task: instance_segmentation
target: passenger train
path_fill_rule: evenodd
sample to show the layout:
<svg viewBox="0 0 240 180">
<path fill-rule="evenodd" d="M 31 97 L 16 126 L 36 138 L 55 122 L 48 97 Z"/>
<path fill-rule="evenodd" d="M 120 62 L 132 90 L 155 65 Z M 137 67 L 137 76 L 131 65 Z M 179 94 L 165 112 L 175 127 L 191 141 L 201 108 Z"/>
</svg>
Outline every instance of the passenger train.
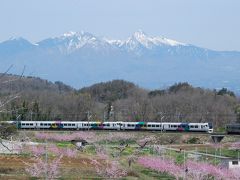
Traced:
<svg viewBox="0 0 240 180">
<path fill-rule="evenodd" d="M 91 129 L 98 130 L 138 130 L 161 131 L 167 131 L 190 132 L 201 132 L 212 133 L 213 131 L 213 127 L 211 123 L 192 123 L 170 122 L 161 122 L 163 123 L 155 122 L 96 122 L 88 121 L 90 122 L 82 121 L 13 121 L 17 126 L 20 129 L 49 129 L 72 130 L 87 130 Z"/>
<path fill-rule="evenodd" d="M 226 130 L 227 134 L 240 134 L 240 123 L 238 124 L 227 124 L 226 126 Z"/>
</svg>

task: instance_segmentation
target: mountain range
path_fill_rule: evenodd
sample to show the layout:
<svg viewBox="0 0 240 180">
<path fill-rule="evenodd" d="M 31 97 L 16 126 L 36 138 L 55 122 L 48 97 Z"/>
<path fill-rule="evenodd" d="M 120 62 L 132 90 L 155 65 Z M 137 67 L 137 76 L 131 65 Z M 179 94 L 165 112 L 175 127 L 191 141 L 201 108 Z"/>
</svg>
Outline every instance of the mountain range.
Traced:
<svg viewBox="0 0 240 180">
<path fill-rule="evenodd" d="M 52 81 L 61 81 L 74 87 L 79 88 L 99 82 L 117 79 L 122 79 L 133 82 L 143 87 L 151 89 L 166 87 L 177 82 L 187 82 L 195 86 L 214 89 L 225 87 L 236 92 L 240 92 L 240 52 L 234 51 L 217 51 L 208 49 L 185 43 L 180 42 L 162 37 L 149 36 L 140 29 L 125 40 L 116 40 L 103 37 L 99 37 L 87 32 L 69 32 L 57 37 L 45 39 L 39 42 L 32 43 L 23 38 L 12 38 L 0 43 L 0 72 L 5 72 L 12 64 L 12 67 L 9 72 L 13 74 L 21 74 L 25 66 L 24 75 L 40 77 Z"/>
</svg>

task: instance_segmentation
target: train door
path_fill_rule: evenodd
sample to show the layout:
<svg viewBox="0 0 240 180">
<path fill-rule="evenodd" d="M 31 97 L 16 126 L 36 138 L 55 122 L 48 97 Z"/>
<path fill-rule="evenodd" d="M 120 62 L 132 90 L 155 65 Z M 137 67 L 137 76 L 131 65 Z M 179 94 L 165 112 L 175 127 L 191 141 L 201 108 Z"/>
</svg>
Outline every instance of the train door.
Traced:
<svg viewBox="0 0 240 180">
<path fill-rule="evenodd" d="M 168 127 L 166 127 L 170 125 L 162 124 L 162 131 L 164 131 L 168 130 Z"/>
</svg>

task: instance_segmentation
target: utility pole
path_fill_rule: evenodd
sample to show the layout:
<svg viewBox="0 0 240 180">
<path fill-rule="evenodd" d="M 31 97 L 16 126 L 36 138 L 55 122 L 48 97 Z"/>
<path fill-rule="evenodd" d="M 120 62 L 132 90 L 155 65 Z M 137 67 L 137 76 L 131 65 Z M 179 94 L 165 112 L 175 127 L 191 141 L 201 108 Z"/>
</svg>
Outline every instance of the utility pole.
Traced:
<svg viewBox="0 0 240 180">
<path fill-rule="evenodd" d="M 163 127 L 162 120 L 163 120 L 165 116 L 164 117 L 162 112 L 156 112 L 158 113 L 156 114 L 161 116 L 160 120 L 161 124 L 161 135 L 163 131 Z"/>
<path fill-rule="evenodd" d="M 48 180 L 48 159 L 47 146 L 47 140 L 45 140 L 45 180 Z"/>
<path fill-rule="evenodd" d="M 32 120 L 32 113 L 33 115 L 32 110 L 30 113 L 31 117 L 31 122 Z"/>
<path fill-rule="evenodd" d="M 87 111 L 87 115 L 88 125 L 88 132 L 90 127 L 89 128 L 89 123 L 90 117 L 91 119 L 90 113 L 91 112 Z"/>
<path fill-rule="evenodd" d="M 161 119 L 161 135 L 163 131 L 163 125 L 162 121 L 164 118 L 164 116 L 162 116 Z"/>
</svg>

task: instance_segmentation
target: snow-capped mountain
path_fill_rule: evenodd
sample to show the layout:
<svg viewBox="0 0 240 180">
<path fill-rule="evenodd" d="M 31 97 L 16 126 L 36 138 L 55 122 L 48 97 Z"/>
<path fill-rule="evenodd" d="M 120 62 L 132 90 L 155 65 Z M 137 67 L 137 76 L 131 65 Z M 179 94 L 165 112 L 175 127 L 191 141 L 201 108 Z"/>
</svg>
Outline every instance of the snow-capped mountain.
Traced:
<svg viewBox="0 0 240 180">
<path fill-rule="evenodd" d="M 50 38 L 34 43 L 22 38 L 12 38 L 4 42 L 0 43 L 0 72 L 5 71 L 12 63 L 14 66 L 11 71 L 17 74 L 21 73 L 23 66 L 27 66 L 26 75 L 30 75 L 39 76 L 54 81 L 62 81 L 76 87 L 80 87 L 92 84 L 101 81 L 105 81 L 115 79 L 123 79 L 135 82 L 142 86 L 149 88 L 158 88 L 164 86 L 170 85 L 176 82 L 186 81 L 194 85 L 212 88 L 216 88 L 227 87 L 233 90 L 237 91 L 240 83 L 240 52 L 215 51 L 180 42 L 162 37 L 158 37 L 150 36 L 140 30 L 131 35 L 130 37 L 124 40 L 118 40 L 98 37 L 88 32 L 68 32 L 58 37 Z"/>
</svg>

